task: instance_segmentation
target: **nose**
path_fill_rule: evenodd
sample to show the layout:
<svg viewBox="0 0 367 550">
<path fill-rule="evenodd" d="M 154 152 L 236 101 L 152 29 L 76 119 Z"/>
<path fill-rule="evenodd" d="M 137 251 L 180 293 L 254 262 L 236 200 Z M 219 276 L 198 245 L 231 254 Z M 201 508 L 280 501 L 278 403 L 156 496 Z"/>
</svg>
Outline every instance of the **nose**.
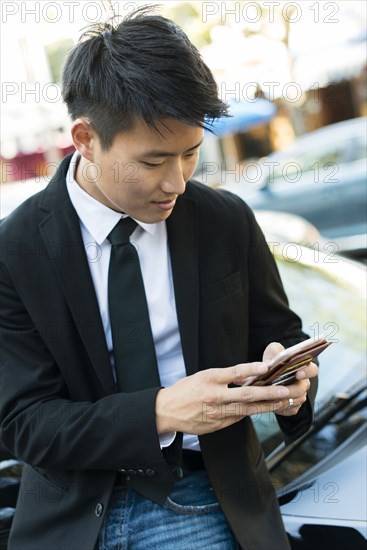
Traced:
<svg viewBox="0 0 367 550">
<path fill-rule="evenodd" d="M 167 194 L 172 194 L 179 195 L 185 192 L 186 185 L 186 181 L 184 176 L 183 167 L 181 162 L 178 158 L 175 162 L 170 164 L 168 168 L 160 188 Z"/>
</svg>

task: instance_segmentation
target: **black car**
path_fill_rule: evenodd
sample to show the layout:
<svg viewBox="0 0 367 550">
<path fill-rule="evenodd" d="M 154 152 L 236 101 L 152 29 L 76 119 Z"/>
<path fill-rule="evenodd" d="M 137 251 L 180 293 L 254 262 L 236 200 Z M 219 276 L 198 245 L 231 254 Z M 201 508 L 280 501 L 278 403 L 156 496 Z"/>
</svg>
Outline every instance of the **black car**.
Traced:
<svg viewBox="0 0 367 550">
<path fill-rule="evenodd" d="M 254 422 L 262 442 L 273 483 L 276 488 L 284 523 L 291 542 L 292 550 L 344 550 L 350 548 L 361 550 L 366 548 L 367 530 L 367 464 L 366 429 L 367 423 L 366 336 L 366 268 L 361 264 L 298 246 L 298 253 L 289 254 L 288 242 L 275 247 L 275 255 L 291 305 L 302 317 L 305 331 L 314 336 L 322 333 L 333 343 L 320 357 L 319 391 L 316 398 L 314 423 L 310 431 L 294 443 L 285 446 L 274 415 L 262 415 Z"/>
<path fill-rule="evenodd" d="M 311 222 L 327 240 L 335 242 L 339 251 L 356 250 L 361 255 L 366 254 L 367 215 L 366 159 L 367 153 L 367 117 L 361 117 L 328 126 L 301 136 L 289 147 L 249 165 L 242 170 L 241 177 L 226 177 L 224 188 L 240 196 L 255 210 L 273 210 L 296 214 Z"/>
</svg>

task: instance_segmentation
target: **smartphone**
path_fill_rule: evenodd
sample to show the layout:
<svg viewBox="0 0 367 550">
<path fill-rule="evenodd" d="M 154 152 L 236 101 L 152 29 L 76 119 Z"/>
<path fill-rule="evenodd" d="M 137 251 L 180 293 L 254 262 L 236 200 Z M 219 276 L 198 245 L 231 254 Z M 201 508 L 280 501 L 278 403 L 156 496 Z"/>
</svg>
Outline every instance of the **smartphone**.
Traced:
<svg viewBox="0 0 367 550">
<path fill-rule="evenodd" d="M 314 346 L 318 344 L 322 344 L 326 342 L 326 337 L 322 334 L 318 336 L 312 337 L 283 350 L 269 361 L 269 367 L 275 367 L 280 364 L 291 359 L 294 355 L 314 348 Z"/>
<path fill-rule="evenodd" d="M 295 345 L 283 350 L 269 361 L 269 370 L 265 374 L 250 378 L 246 381 L 244 385 L 255 385 L 259 386 L 280 384 L 285 385 L 292 383 L 295 379 L 295 374 L 299 369 L 313 361 L 321 352 L 329 346 L 332 342 L 327 341 L 324 335 L 320 335 L 308 339 Z"/>
</svg>

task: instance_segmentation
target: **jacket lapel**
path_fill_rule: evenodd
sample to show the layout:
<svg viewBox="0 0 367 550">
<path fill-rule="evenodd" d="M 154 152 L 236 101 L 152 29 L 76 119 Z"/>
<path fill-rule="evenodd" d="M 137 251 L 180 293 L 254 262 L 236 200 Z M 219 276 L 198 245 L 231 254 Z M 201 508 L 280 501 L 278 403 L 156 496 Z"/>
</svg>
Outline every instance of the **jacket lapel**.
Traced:
<svg viewBox="0 0 367 550">
<path fill-rule="evenodd" d="M 40 224 L 41 235 L 51 262 L 68 304 L 77 329 L 88 353 L 92 364 L 105 390 L 109 394 L 117 391 L 113 376 L 98 304 L 81 234 L 79 219 L 70 201 L 65 184 L 65 177 L 69 163 L 67 158 L 61 165 L 57 173 L 46 189 L 40 207 L 49 213 Z"/>
<path fill-rule="evenodd" d="M 65 179 L 71 156 L 62 162 L 57 173 L 44 192 L 40 206 L 47 214 L 40 225 L 40 232 L 76 325 L 94 368 L 106 392 L 111 393 L 117 391 L 111 368 L 100 312 L 80 230 L 79 219 L 71 203 L 66 188 Z M 168 242 L 170 251 L 177 315 L 185 365 L 188 376 L 198 371 L 199 280 L 198 275 L 198 247 L 196 203 L 184 195 L 178 198 L 175 208 L 167 221 Z"/>
<path fill-rule="evenodd" d="M 198 250 L 197 218 L 196 203 L 184 195 L 178 198 L 174 209 L 167 221 L 168 240 L 170 252 L 178 322 L 186 371 L 188 375 L 195 373 L 198 369 L 198 331 L 199 315 Z"/>
</svg>

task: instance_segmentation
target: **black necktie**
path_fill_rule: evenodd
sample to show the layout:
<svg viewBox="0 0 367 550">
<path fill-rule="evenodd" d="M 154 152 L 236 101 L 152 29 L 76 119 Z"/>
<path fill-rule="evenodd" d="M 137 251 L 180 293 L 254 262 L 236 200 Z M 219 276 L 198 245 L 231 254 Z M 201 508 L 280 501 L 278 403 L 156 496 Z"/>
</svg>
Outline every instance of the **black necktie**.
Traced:
<svg viewBox="0 0 367 550">
<path fill-rule="evenodd" d="M 137 224 L 130 218 L 124 218 L 119 221 L 108 237 L 112 246 L 108 278 L 108 292 L 109 308 L 117 382 L 120 392 L 131 392 L 160 386 L 157 362 L 144 287 L 138 255 L 134 246 L 130 243 L 129 239 Z"/>
</svg>

